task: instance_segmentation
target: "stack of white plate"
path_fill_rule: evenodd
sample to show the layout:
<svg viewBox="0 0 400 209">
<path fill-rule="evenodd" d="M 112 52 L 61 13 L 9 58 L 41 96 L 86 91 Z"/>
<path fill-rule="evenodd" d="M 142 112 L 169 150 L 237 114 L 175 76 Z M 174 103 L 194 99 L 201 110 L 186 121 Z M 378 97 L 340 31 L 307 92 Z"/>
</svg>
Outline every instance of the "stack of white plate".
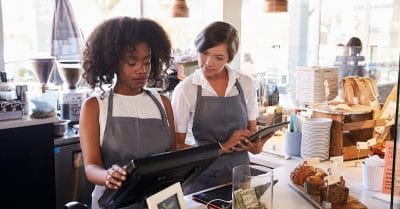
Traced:
<svg viewBox="0 0 400 209">
<path fill-rule="evenodd" d="M 306 158 L 317 157 L 321 160 L 327 160 L 329 157 L 330 135 L 330 131 L 332 122 L 332 119 L 324 118 L 311 118 L 313 119 L 306 120 L 303 125 L 302 131 L 301 152 L 301 157 Z"/>
</svg>

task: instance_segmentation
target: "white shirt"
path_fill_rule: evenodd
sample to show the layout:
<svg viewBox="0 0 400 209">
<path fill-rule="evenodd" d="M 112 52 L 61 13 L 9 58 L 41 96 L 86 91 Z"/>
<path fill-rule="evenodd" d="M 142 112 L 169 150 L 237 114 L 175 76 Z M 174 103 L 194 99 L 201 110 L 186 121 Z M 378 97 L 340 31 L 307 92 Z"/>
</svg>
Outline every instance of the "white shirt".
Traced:
<svg viewBox="0 0 400 209">
<path fill-rule="evenodd" d="M 152 99 L 144 92 L 134 96 L 128 96 L 115 93 L 113 95 L 113 105 L 112 116 L 117 117 L 132 117 L 145 119 L 148 118 L 154 118 L 161 119 L 161 114 L 158 108 Z M 108 113 L 108 102 L 109 92 L 107 91 L 105 95 L 104 99 L 100 99 L 100 95 L 96 96 L 99 103 L 99 107 L 100 113 L 99 117 L 100 131 L 100 145 L 103 141 L 105 127 Z M 156 92 L 152 92 L 155 97 L 160 103 L 165 110 L 160 94 Z"/>
<path fill-rule="evenodd" d="M 195 72 L 186 78 L 176 86 L 173 92 L 171 101 L 175 120 L 175 130 L 179 133 L 184 133 L 191 132 L 197 97 L 197 86 L 201 84 L 202 90 L 202 96 L 217 96 L 216 92 L 206 79 L 201 69 L 197 69 Z M 256 99 L 256 91 L 253 79 L 249 76 L 231 69 L 228 65 L 225 66 L 228 71 L 228 76 L 229 78 L 227 88 L 225 93 L 225 97 L 237 96 L 239 93 L 235 85 L 236 79 L 238 80 L 243 90 L 243 91 L 248 113 L 247 117 L 249 121 L 256 120 L 258 113 L 258 109 Z"/>
</svg>

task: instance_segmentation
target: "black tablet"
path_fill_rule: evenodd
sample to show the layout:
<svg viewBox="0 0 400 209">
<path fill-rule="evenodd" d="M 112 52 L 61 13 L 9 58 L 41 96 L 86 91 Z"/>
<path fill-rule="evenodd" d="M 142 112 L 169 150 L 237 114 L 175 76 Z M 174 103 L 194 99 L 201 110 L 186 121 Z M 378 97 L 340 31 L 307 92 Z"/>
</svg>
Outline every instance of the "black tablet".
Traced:
<svg viewBox="0 0 400 209">
<path fill-rule="evenodd" d="M 262 137 L 263 137 L 269 134 L 279 130 L 284 127 L 286 127 L 289 122 L 287 121 L 280 123 L 265 127 L 259 130 L 248 138 L 248 140 L 252 141 L 256 140 L 259 136 Z"/>
<path fill-rule="evenodd" d="M 197 202 L 199 202 L 203 204 L 208 204 L 209 208 L 216 209 L 230 209 L 231 205 L 230 201 L 232 200 L 232 184 L 230 184 L 220 187 L 207 191 L 192 195 L 192 199 Z M 214 201 L 210 203 L 209 204 L 210 201 Z"/>
</svg>

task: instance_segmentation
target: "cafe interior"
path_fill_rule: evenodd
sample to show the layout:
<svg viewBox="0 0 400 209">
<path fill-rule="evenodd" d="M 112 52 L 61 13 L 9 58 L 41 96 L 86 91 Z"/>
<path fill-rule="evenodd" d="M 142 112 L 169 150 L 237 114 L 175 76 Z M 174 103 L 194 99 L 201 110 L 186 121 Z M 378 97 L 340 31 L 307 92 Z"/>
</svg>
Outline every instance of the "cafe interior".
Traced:
<svg viewBox="0 0 400 209">
<path fill-rule="evenodd" d="M 0 0 L 0 161 L 2 168 L 0 174 L 5 195 L 0 196 L 2 208 L 50 208 L 62 209 L 91 208 L 92 194 L 95 185 L 86 176 L 79 135 L 80 110 L 84 101 L 99 92 L 98 88 L 91 88 L 82 76 L 81 54 L 87 39 L 97 25 L 111 18 L 122 16 L 151 19 L 160 24 L 171 39 L 173 64 L 163 70 L 161 78 L 148 80 L 145 88 L 172 99 L 174 88 L 198 69 L 197 52 L 194 43 L 197 34 L 206 26 L 215 21 L 229 22 L 238 30 L 240 41 L 239 51 L 229 64 L 231 68 L 250 77 L 254 83 L 258 111 L 257 128 L 263 131 L 272 130 L 273 134 L 258 154 L 249 154 L 251 164 L 246 166 L 260 171 L 243 174 L 240 167 L 233 169 L 233 180 L 228 184 L 192 193 L 183 193 L 181 186 L 196 181 L 195 176 L 219 157 L 218 146 L 197 147 L 193 134 L 186 135 L 185 144 L 193 144 L 192 148 L 163 153 L 159 156 L 133 160 L 128 179 L 118 191 L 104 192 L 103 208 L 119 208 L 135 201 L 145 202 L 148 209 L 175 208 L 198 209 L 202 208 L 335 209 L 383 209 L 400 207 L 400 171 L 399 124 L 400 0 L 134 0 Z M 246 183 L 239 182 L 239 175 L 247 177 Z M 276 129 L 268 128 L 284 123 Z M 193 160 L 189 155 L 199 157 Z"/>
</svg>

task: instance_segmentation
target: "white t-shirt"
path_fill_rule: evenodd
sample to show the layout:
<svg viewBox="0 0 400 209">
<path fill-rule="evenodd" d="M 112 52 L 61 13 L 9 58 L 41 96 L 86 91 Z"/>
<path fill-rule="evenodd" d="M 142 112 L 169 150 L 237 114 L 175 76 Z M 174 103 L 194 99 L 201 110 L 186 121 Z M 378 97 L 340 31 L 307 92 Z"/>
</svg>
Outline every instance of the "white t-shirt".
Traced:
<svg viewBox="0 0 400 209">
<path fill-rule="evenodd" d="M 144 119 L 149 118 L 154 118 L 161 119 L 161 115 L 159 109 L 151 98 L 145 92 L 141 92 L 143 93 L 133 96 L 128 96 L 115 93 L 113 95 L 113 106 L 112 115 L 115 117 L 132 117 Z M 108 102 L 109 92 L 106 92 L 104 99 L 100 99 L 100 95 L 96 96 L 99 103 L 100 115 L 99 114 L 100 134 L 100 145 L 103 141 L 104 132 L 108 113 Z M 160 103 L 165 110 L 160 94 L 156 92 L 152 92 L 153 94 Z"/>
<path fill-rule="evenodd" d="M 197 86 L 201 85 L 203 90 L 202 91 L 202 96 L 217 96 L 216 92 L 206 79 L 201 69 L 197 69 L 195 72 L 186 78 L 176 86 L 173 92 L 171 101 L 175 120 L 175 130 L 179 133 L 190 133 L 193 125 L 193 119 L 196 105 L 197 93 Z M 236 71 L 232 69 L 227 65 L 225 66 L 228 71 L 228 76 L 229 78 L 227 88 L 225 93 L 225 97 L 235 96 L 239 94 L 238 90 L 235 85 L 236 79 L 238 80 L 243 90 L 243 91 L 248 113 L 247 117 L 249 121 L 256 120 L 258 113 L 258 109 L 256 99 L 256 89 L 252 78 L 248 75 Z"/>
</svg>

